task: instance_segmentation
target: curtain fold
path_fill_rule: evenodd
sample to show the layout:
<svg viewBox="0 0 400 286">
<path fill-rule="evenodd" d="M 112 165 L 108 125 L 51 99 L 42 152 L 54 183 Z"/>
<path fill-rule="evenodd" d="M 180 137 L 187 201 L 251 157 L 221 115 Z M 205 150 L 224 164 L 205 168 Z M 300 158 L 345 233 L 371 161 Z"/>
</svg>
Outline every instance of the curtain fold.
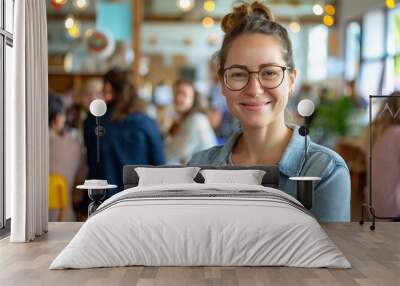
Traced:
<svg viewBox="0 0 400 286">
<path fill-rule="evenodd" d="M 14 64 L 12 79 L 13 91 L 10 97 L 6 99 L 6 183 L 6 187 L 11 189 L 11 242 L 28 242 L 48 231 L 48 223 L 47 191 L 48 183 L 48 90 L 47 31 L 46 8 L 45 0 L 21 0 L 15 2 L 14 31 L 14 46 L 13 50 Z"/>
</svg>

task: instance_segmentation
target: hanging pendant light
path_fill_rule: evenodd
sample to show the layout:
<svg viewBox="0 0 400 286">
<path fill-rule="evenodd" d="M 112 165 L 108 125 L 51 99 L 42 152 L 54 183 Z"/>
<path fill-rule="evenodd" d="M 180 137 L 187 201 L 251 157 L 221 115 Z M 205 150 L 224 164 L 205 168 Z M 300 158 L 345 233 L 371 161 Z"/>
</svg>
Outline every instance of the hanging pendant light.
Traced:
<svg viewBox="0 0 400 286">
<path fill-rule="evenodd" d="M 195 1 L 193 0 L 177 0 L 177 7 L 184 12 L 186 12 L 190 11 L 193 7 L 195 3 Z"/>
<path fill-rule="evenodd" d="M 50 0 L 50 5 L 54 10 L 59 11 L 68 3 L 68 0 Z"/>
<path fill-rule="evenodd" d="M 74 0 L 73 3 L 74 8 L 78 10 L 82 11 L 88 8 L 89 4 L 90 4 L 90 0 Z"/>
</svg>

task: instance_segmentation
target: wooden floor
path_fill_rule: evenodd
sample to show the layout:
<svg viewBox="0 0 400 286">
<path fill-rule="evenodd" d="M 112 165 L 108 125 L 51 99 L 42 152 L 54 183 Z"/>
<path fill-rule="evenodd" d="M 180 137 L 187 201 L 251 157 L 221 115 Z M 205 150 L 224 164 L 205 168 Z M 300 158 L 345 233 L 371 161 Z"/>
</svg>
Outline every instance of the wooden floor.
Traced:
<svg viewBox="0 0 400 286">
<path fill-rule="evenodd" d="M 10 244 L 8 237 L 0 241 L 0 286 L 35 285 L 66 285 L 70 286 L 93 285 L 132 285 L 143 286 L 164 285 L 168 286 L 191 285 L 225 285 L 229 286 L 240 285 L 258 286 L 265 285 L 366 285 L 380 285 L 385 286 L 400 285 L 400 224 L 392 222 L 378 223 L 375 231 L 370 231 L 367 225 L 361 226 L 356 223 L 342 223 L 322 224 L 325 230 L 343 252 L 352 264 L 353 268 L 348 270 L 330 269 L 312 269 L 281 267 L 132 267 L 77 270 L 48 270 L 50 263 L 74 235 L 80 227 L 82 223 L 50 223 L 48 234 L 32 243 L 24 244 Z"/>
</svg>

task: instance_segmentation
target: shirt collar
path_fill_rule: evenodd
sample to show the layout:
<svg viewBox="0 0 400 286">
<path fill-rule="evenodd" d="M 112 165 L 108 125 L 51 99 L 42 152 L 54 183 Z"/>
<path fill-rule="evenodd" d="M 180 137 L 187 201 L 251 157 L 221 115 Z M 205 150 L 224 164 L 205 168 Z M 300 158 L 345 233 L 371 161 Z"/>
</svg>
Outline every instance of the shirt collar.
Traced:
<svg viewBox="0 0 400 286">
<path fill-rule="evenodd" d="M 238 131 L 234 132 L 228 140 L 223 146 L 220 153 L 219 154 L 215 159 L 215 163 L 219 165 L 229 165 L 229 157 L 231 153 L 233 148 L 241 134 L 242 134 L 242 130 L 240 128 Z"/>
<path fill-rule="evenodd" d="M 300 173 L 302 166 L 304 162 L 304 137 L 299 134 L 299 126 L 291 124 L 287 124 L 287 128 L 288 127 L 294 131 L 288 145 L 283 155 L 281 160 L 278 165 L 281 172 L 288 176 L 296 176 Z M 217 164 L 224 165 L 229 164 L 229 156 L 232 150 L 238 139 L 242 133 L 242 130 L 240 129 L 231 136 L 224 146 L 223 146 L 219 156 L 215 159 Z M 309 148 L 310 140 L 306 141 Z"/>
</svg>

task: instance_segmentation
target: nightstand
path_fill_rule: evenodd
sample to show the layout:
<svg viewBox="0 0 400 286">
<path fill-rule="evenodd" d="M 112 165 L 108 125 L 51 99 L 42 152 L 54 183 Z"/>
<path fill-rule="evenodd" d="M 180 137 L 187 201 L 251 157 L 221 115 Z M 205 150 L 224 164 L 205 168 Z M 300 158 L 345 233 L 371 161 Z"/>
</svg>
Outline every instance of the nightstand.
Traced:
<svg viewBox="0 0 400 286">
<path fill-rule="evenodd" d="M 89 204 L 88 209 L 88 216 L 89 216 L 96 211 L 103 201 L 106 195 L 107 189 L 112 189 L 118 187 L 115 185 L 109 185 L 106 180 L 85 180 L 85 181 L 84 185 L 80 185 L 75 188 L 80 189 L 84 189 L 88 190 L 88 194 L 89 198 L 93 201 Z"/>
<path fill-rule="evenodd" d="M 290 177 L 289 179 L 297 182 L 296 198 L 308 209 L 311 209 L 314 203 L 314 186 L 315 182 L 321 180 L 321 178 L 319 177 Z"/>
</svg>

